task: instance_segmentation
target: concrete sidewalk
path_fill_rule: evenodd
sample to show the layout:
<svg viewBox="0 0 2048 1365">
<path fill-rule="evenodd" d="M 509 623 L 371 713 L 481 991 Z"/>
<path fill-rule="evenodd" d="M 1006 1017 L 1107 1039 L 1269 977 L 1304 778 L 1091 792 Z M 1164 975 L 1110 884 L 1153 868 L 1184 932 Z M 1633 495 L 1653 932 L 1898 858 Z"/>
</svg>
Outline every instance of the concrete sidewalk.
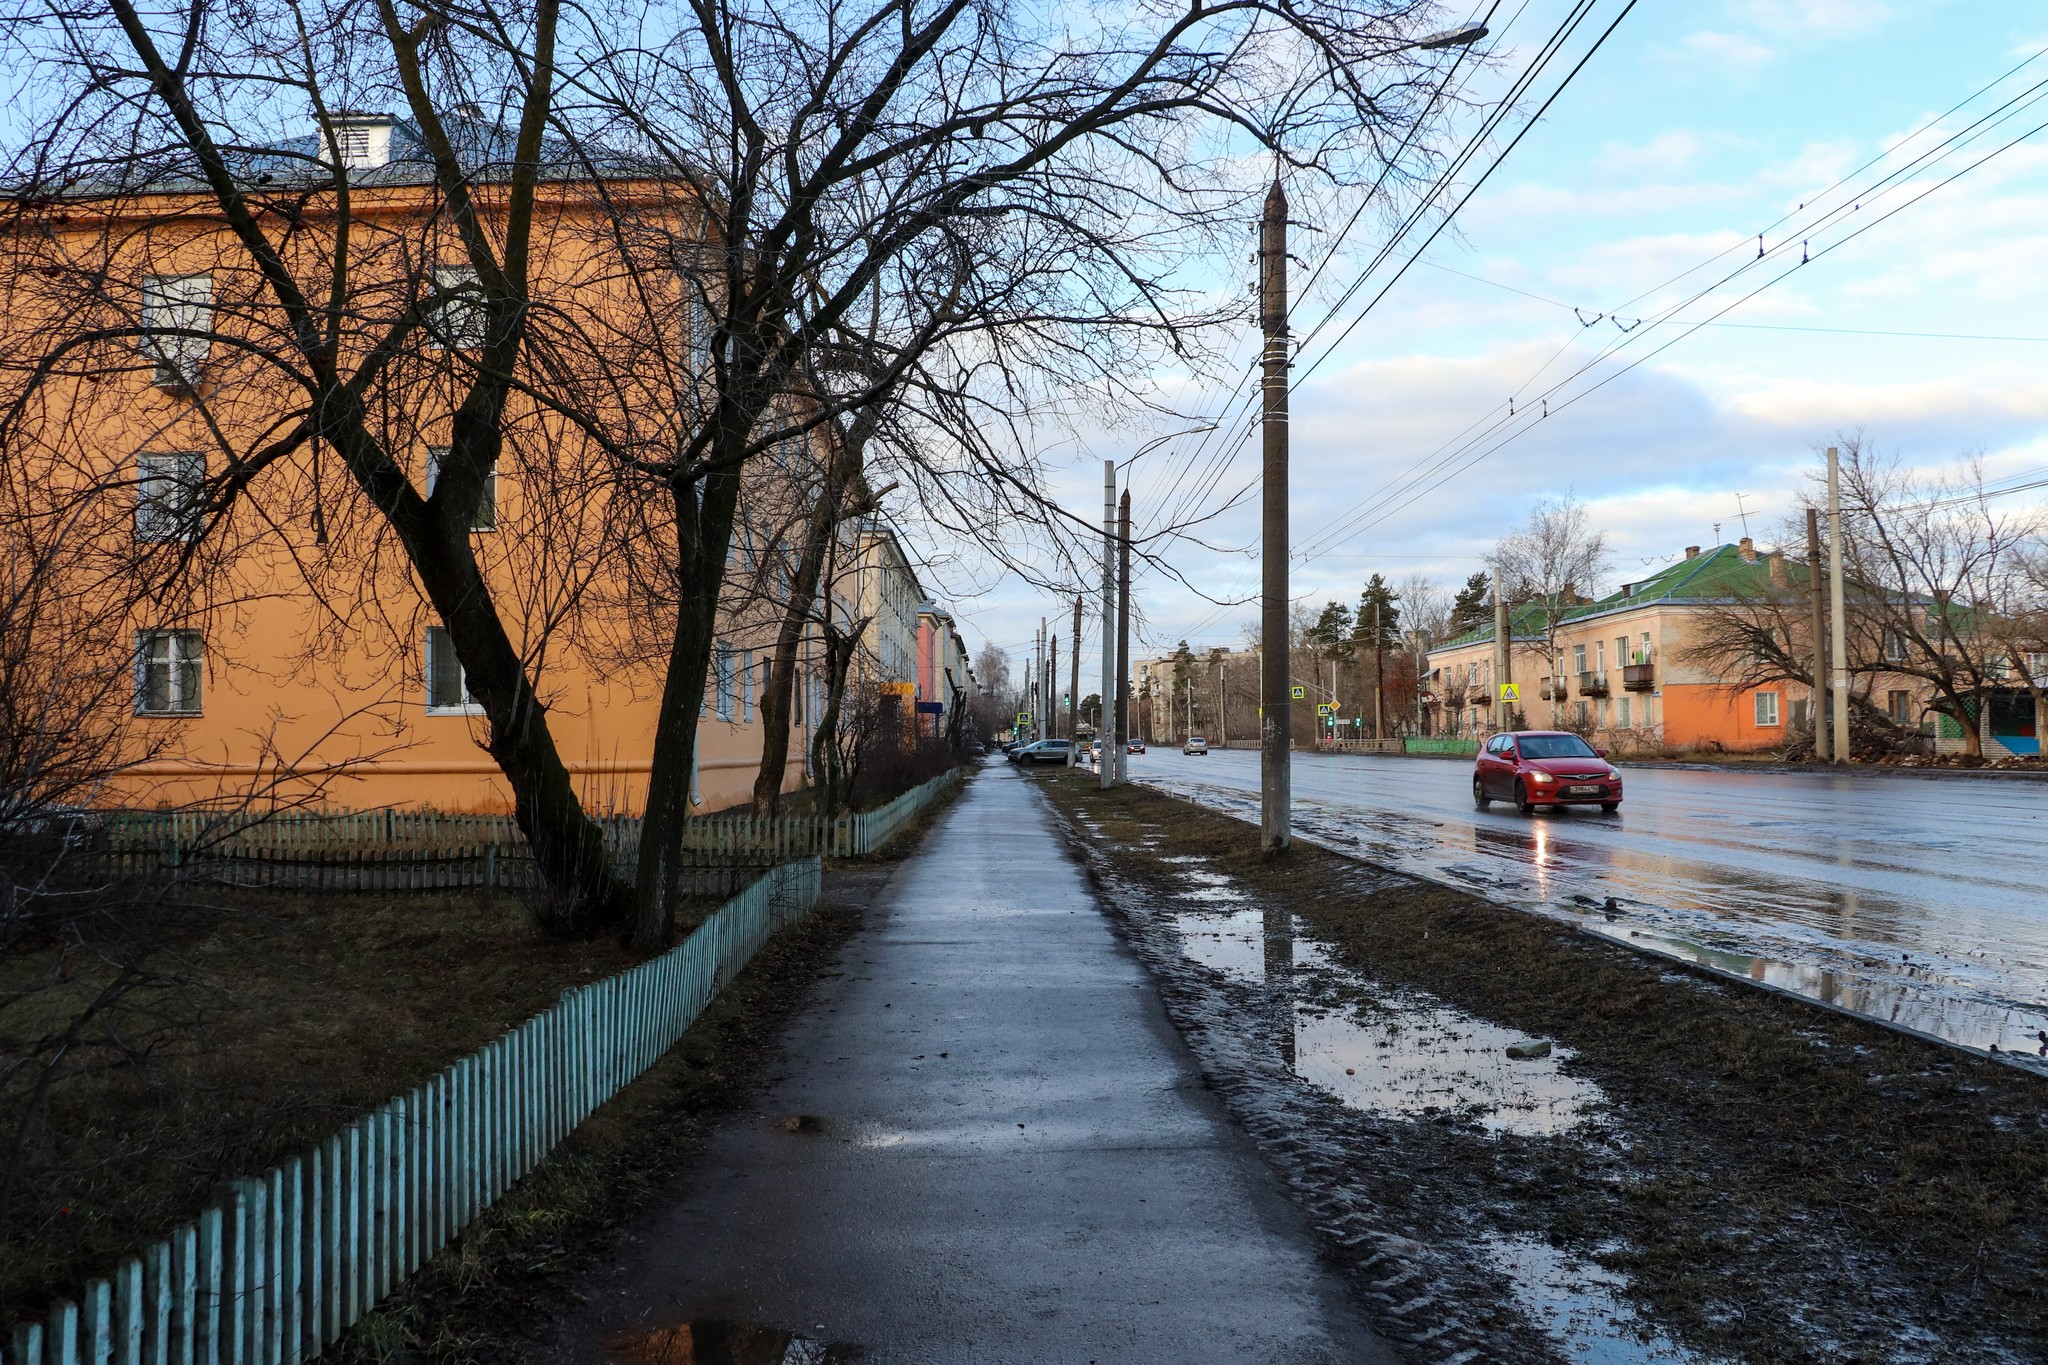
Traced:
<svg viewBox="0 0 2048 1365">
<path fill-rule="evenodd" d="M 663 1329 L 709 1320 L 766 1326 L 857 1346 L 874 1362 L 1376 1362 L 1396 1359 L 1359 1321 L 1279 1186 L 1206 1089 L 1139 964 L 1122 949 L 1057 837 L 1032 779 L 998 765 L 980 773 L 895 878 L 787 1041 L 789 1065 L 756 1114 L 729 1124 L 714 1137 L 682 1200 L 647 1227 L 612 1275 L 586 1286 L 591 1306 L 563 1323 L 550 1360 L 782 1360 L 768 1341 L 715 1357 L 703 1330 L 692 1347 Z"/>
</svg>

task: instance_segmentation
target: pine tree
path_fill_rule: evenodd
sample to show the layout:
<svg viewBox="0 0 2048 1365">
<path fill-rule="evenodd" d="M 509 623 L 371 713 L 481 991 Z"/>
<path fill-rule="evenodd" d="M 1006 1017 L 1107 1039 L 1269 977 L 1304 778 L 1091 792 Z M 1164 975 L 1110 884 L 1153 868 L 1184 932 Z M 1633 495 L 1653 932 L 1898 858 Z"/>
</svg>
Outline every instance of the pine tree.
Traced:
<svg viewBox="0 0 2048 1365">
<path fill-rule="evenodd" d="M 1449 630 L 1454 638 L 1488 626 L 1492 621 L 1491 588 L 1489 576 L 1484 570 L 1472 574 L 1465 585 L 1457 594 L 1450 613 Z"/>
<path fill-rule="evenodd" d="M 1398 647 L 1400 632 L 1399 596 L 1379 573 L 1375 573 L 1364 587 L 1356 615 L 1353 640 L 1359 647 L 1370 649 L 1374 644 L 1375 613 L 1377 608 L 1378 643 L 1385 648 Z"/>
</svg>

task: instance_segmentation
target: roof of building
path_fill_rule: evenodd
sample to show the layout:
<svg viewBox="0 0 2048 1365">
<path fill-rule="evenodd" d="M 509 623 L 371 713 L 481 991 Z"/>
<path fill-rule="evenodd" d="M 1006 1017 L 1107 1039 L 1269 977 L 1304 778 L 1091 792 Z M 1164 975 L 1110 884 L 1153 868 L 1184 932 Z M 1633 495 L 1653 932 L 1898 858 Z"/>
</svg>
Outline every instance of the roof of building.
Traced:
<svg viewBox="0 0 2048 1365">
<path fill-rule="evenodd" d="M 1567 608 L 1559 622 L 1566 624 L 1661 603 L 1700 604 L 1726 602 L 1763 591 L 1771 582 L 1771 555 L 1737 544 L 1725 544 L 1680 560 L 1643 579 L 1630 582 L 1604 597 Z M 1543 601 L 1532 601 L 1511 612 L 1510 639 L 1541 641 L 1546 635 L 1547 610 Z M 1434 649 L 1458 648 L 1493 640 L 1494 632 L 1492 623 L 1437 645 Z M 1782 566 L 1788 585 L 1803 588 L 1807 574 L 1804 563 L 1787 559 Z"/>
</svg>

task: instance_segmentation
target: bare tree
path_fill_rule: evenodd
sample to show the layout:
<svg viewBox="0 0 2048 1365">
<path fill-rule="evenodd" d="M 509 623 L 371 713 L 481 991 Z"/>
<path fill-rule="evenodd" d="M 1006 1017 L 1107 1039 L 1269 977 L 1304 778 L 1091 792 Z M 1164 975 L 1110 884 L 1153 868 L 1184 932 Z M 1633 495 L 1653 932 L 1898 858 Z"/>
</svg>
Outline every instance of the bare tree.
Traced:
<svg viewBox="0 0 2048 1365">
<path fill-rule="evenodd" d="M 1545 670 L 1554 677 L 1560 672 L 1556 632 L 1573 609 L 1597 596 L 1599 584 L 1608 571 L 1610 558 L 1603 533 L 1593 527 L 1588 509 L 1570 492 L 1536 502 L 1522 530 L 1500 540 L 1495 553 L 1496 585 L 1505 584 L 1511 612 L 1533 604 L 1543 629 Z M 1553 723 L 1557 722 L 1562 708 L 1553 689 Z"/>
</svg>

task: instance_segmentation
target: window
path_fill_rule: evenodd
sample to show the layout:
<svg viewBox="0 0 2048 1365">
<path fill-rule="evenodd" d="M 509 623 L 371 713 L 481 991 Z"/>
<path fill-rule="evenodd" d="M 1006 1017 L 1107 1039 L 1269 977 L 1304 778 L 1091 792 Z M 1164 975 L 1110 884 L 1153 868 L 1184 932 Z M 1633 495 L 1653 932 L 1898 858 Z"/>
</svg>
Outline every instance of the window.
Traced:
<svg viewBox="0 0 2048 1365">
<path fill-rule="evenodd" d="M 427 710 L 431 714 L 481 714 L 482 709 L 466 686 L 466 674 L 448 631 L 443 627 L 427 627 L 423 647 Z"/>
<path fill-rule="evenodd" d="M 147 276 L 142 284 L 141 348 L 144 355 L 155 363 L 154 384 L 168 388 L 191 388 L 199 382 L 202 362 L 210 353 L 213 316 L 211 276 L 206 274 Z"/>
<path fill-rule="evenodd" d="M 1573 656 L 1575 672 L 1583 673 L 1587 671 L 1587 651 L 1584 644 L 1574 646 Z"/>
<path fill-rule="evenodd" d="M 386 119 L 336 119 L 333 129 L 331 155 L 340 168 L 348 170 L 374 169 L 389 164 L 392 124 Z"/>
<path fill-rule="evenodd" d="M 1654 706 L 1652 697 L 1644 695 L 1641 699 L 1640 710 L 1641 714 L 1640 723 L 1646 729 L 1654 726 Z"/>
<path fill-rule="evenodd" d="M 1641 634 L 1637 662 L 1647 663 L 1652 661 L 1651 635 L 1646 631 Z"/>
<path fill-rule="evenodd" d="M 1883 657 L 1886 662 L 1895 663 L 1902 662 L 1906 656 L 1905 639 L 1901 632 L 1888 628 L 1883 633 Z"/>
<path fill-rule="evenodd" d="M 1780 723 L 1780 693 L 1773 691 L 1760 691 L 1754 694 L 1755 724 L 1759 727 L 1777 727 Z"/>
<path fill-rule="evenodd" d="M 1617 667 L 1624 667 L 1631 662 L 1629 638 L 1625 635 L 1615 639 L 1615 658 Z"/>
<path fill-rule="evenodd" d="M 1790 704 L 1790 725 L 1796 729 L 1804 729 L 1810 727 L 1812 704 L 1809 698 L 1794 698 Z"/>
<path fill-rule="evenodd" d="M 198 632 L 181 630 L 140 631 L 137 642 L 137 695 L 135 708 L 138 714 L 198 714 L 201 710 L 202 638 Z"/>
<path fill-rule="evenodd" d="M 1903 726 L 1910 725 L 1912 717 L 1912 704 L 1911 692 L 1904 690 L 1890 690 L 1887 694 L 1887 714 L 1894 723 Z"/>
<path fill-rule="evenodd" d="M 744 723 L 753 721 L 754 699 L 754 652 L 750 649 L 742 651 L 740 675 L 740 718 Z"/>
<path fill-rule="evenodd" d="M 497 495 L 498 483 L 497 470 L 495 465 L 486 473 L 478 503 L 471 521 L 471 529 L 479 531 L 495 530 L 497 525 Z M 450 452 L 451 447 L 433 446 L 428 448 L 425 481 L 425 494 L 431 499 L 436 488 L 441 467 Z"/>
<path fill-rule="evenodd" d="M 1595 671 L 1604 673 L 1606 667 L 1605 640 L 1595 642 Z"/>
<path fill-rule="evenodd" d="M 198 533 L 206 464 L 204 453 L 143 454 L 138 457 L 137 497 L 135 534 L 139 541 L 164 542 L 194 539 Z"/>
<path fill-rule="evenodd" d="M 708 387 L 713 379 L 712 344 L 716 322 L 708 303 L 702 295 L 700 282 L 686 279 L 685 287 L 689 294 L 687 305 L 686 340 L 690 373 L 698 378 Z"/>
<path fill-rule="evenodd" d="M 716 644 L 714 661 L 717 715 L 720 720 L 731 721 L 734 717 L 734 651 L 731 645 L 721 641 Z"/>
<path fill-rule="evenodd" d="M 431 277 L 434 294 L 429 303 L 429 329 L 435 345 L 449 349 L 473 349 L 483 345 L 487 336 L 488 320 L 475 269 L 467 265 L 434 267 Z"/>
<path fill-rule="evenodd" d="M 1619 723 L 1620 727 L 1625 729 L 1632 727 L 1632 700 L 1629 696 L 1625 695 L 1620 698 L 1618 703 Z"/>
</svg>

